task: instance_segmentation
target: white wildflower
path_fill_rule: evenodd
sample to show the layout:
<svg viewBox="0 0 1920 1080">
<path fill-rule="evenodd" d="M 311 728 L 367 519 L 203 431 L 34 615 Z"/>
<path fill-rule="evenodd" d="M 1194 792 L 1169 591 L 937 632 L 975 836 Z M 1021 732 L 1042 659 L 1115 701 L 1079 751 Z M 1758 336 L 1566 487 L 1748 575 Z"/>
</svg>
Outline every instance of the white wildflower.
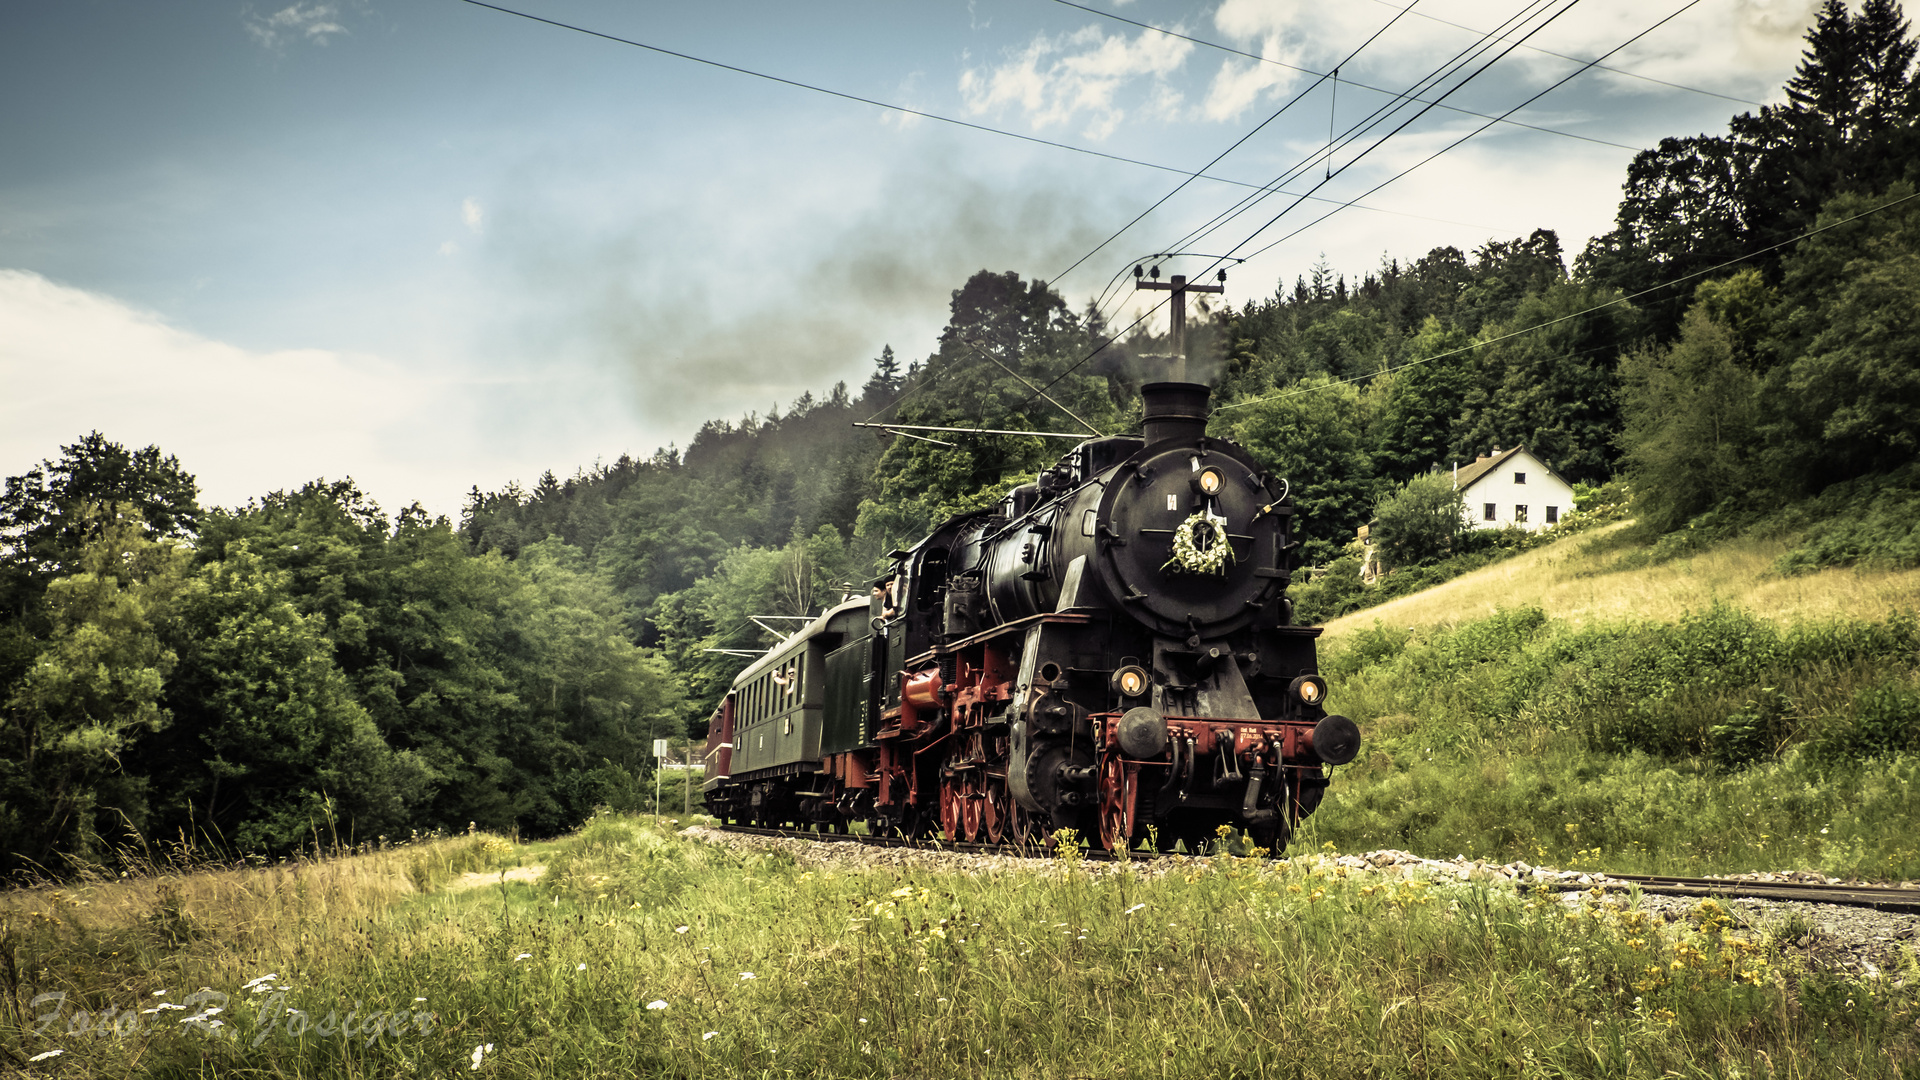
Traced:
<svg viewBox="0 0 1920 1080">
<path fill-rule="evenodd" d="M 739 976 L 741 982 L 748 981 L 757 979 L 757 975 L 752 972 L 741 972 Z"/>
<path fill-rule="evenodd" d="M 415 997 L 413 1000 L 414 1003 L 423 1003 L 429 1000 L 425 997 Z"/>
<path fill-rule="evenodd" d="M 154 991 L 150 996 L 155 997 L 164 997 L 170 992 L 165 990 L 158 991 Z"/>
<path fill-rule="evenodd" d="M 258 993 L 273 989 L 263 985 L 276 980 L 280 977 L 275 973 L 270 973 L 251 980 L 243 985 L 242 989 Z"/>
<path fill-rule="evenodd" d="M 493 1051 L 495 1044 L 484 1044 L 475 1047 L 471 1055 L 470 1070 L 479 1070 L 486 1053 Z"/>
<path fill-rule="evenodd" d="M 514 962 L 530 958 L 533 955 L 529 952 L 522 952 L 516 956 Z"/>
<path fill-rule="evenodd" d="M 718 1031 L 707 1031 L 702 1035 L 703 1041 L 708 1041 L 720 1034 Z"/>
<path fill-rule="evenodd" d="M 64 1049 L 51 1049 L 28 1059 L 29 1063 L 39 1062 L 52 1059 L 65 1053 Z"/>
<path fill-rule="evenodd" d="M 645 1009 L 652 1011 L 660 1011 L 669 1008 L 669 1003 L 662 999 L 656 999 L 646 1004 Z"/>
<path fill-rule="evenodd" d="M 686 925 L 683 925 L 676 927 L 674 932 L 678 934 L 685 934 L 689 932 L 690 927 Z"/>
<path fill-rule="evenodd" d="M 1140 903 L 1137 903 L 1126 910 L 1123 914 L 1130 915 L 1142 909 L 1146 906 L 1144 902 Z"/>
<path fill-rule="evenodd" d="M 578 971 L 582 971 L 586 970 L 587 966 L 584 962 L 577 964 L 576 969 Z"/>
</svg>

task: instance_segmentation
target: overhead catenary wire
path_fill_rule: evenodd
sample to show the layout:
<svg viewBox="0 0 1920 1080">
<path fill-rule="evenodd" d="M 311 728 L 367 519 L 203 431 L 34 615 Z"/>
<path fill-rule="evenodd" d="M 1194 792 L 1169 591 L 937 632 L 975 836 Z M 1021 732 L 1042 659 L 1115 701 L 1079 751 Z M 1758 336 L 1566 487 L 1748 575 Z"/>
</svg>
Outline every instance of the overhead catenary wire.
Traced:
<svg viewBox="0 0 1920 1080">
<path fill-rule="evenodd" d="M 1245 196 L 1201 225 L 1190 230 L 1170 246 L 1178 248 L 1195 241 L 1275 193 L 1293 195 L 1296 206 L 1304 198 L 1328 202 L 1312 194 L 1332 178 L 1332 159 L 1339 149 L 1350 144 L 1411 102 L 1421 102 L 1431 107 L 1444 103 L 1445 98 L 1473 79 L 1471 75 L 1432 103 L 1419 95 L 1428 84 L 1437 85 L 1459 71 L 1499 33 L 1515 23 L 1523 24 L 1539 8 L 1552 0 L 1532 0 L 1517 13 L 1506 18 L 1497 30 L 1485 33 L 1480 41 L 1460 49 L 1408 86 L 1355 122 L 1336 139 L 1333 134 L 1333 119 L 1330 114 L 1330 135 L 1326 145 L 1293 164 L 1255 191 Z M 1322 181 L 1304 193 L 1288 192 L 1283 187 L 1289 180 L 1301 176 L 1315 163 L 1324 160 L 1328 165 Z M 1341 61 L 1343 65 L 1356 58 L 1361 50 L 1357 49 Z M 1215 256 L 1211 269 L 1230 256 Z M 1101 297 L 1101 304 L 1112 286 L 1111 281 Z M 1379 36 L 1378 31 L 1362 47 Z M 1412 117 L 1417 120 L 1426 110 Z"/>
<path fill-rule="evenodd" d="M 1703 0 L 1689 0 L 1686 4 L 1584 66 L 1537 92 L 1508 111 L 1516 111 L 1529 105 L 1595 67 L 1600 60 L 1633 44 L 1698 4 Z M 1490 120 L 1484 124 L 1364 192 L 1356 198 L 1364 198 L 1393 183 L 1491 127 L 1495 121 Z M 1337 209 L 1306 225 L 1255 250 L 1249 257 L 1255 257 L 1331 216 Z"/>
<path fill-rule="evenodd" d="M 1404 363 L 1397 367 L 1348 377 L 1219 406 L 1212 411 L 1217 413 L 1360 381 L 1453 357 L 1603 311 L 1740 264 L 1768 253 L 1905 203 L 1920 197 L 1920 192 L 1915 192 L 1843 219 L 1809 229 L 1786 240 L 1760 248 L 1724 262 L 1661 282 L 1643 289 L 1582 310 L 1447 351 Z"/>
<path fill-rule="evenodd" d="M 916 116 L 955 126 L 1122 163 L 1168 172 L 1190 178 L 1204 178 L 1237 186 L 1263 189 L 1267 186 L 1189 171 L 1175 167 L 1019 133 L 817 85 L 703 57 L 481 0 L 461 0 L 469 5 L 707 66 L 912 116 Z M 878 416 L 898 406 L 921 389 L 916 387 L 873 414 Z M 1113 337 L 1095 350 L 1095 354 L 1118 339 Z M 1378 208 L 1357 207 L 1382 213 L 1399 213 Z M 1304 198 L 1327 202 L 1309 193 Z M 1165 304 L 1164 300 L 1149 312 L 1148 316 Z"/>
<path fill-rule="evenodd" d="M 1620 68 L 1598 65 L 1600 69 L 1615 74 L 1701 95 L 1758 107 L 1765 106 L 1763 102 L 1667 80 Z M 1426 12 L 1418 12 L 1415 16 L 1472 33 L 1482 32 L 1464 24 L 1450 21 Z M 1553 51 L 1539 46 L 1529 45 L 1528 50 L 1579 63 L 1579 57 Z M 1373 2 L 1392 8 L 1397 6 L 1389 0 L 1373 0 Z"/>
<path fill-rule="evenodd" d="M 1175 166 L 1012 131 L 756 70 L 538 15 L 483 0 L 460 0 L 469 5 L 707 66 L 853 102 L 974 131 L 1106 160 L 1195 179 L 1204 179 L 1237 187 L 1256 188 L 1264 185 L 1228 177 L 1194 173 Z M 1360 207 L 1369 211 L 1434 220 L 1382 208 Z"/>
<path fill-rule="evenodd" d="M 1691 0 L 1660 20 L 1652 25 L 1641 31 L 1604 54 L 1587 63 L 1583 68 L 1567 75 L 1557 82 L 1537 93 L 1520 104 L 1514 107 L 1515 109 L 1523 107 L 1547 93 L 1548 93 L 1588 70 L 1598 65 L 1600 61 L 1624 48 L 1669 22 L 1700 2 L 1700 0 Z M 1361 197 L 1376 191 L 1390 183 L 1403 177 L 1414 170 L 1433 160 L 1442 154 L 1454 148 L 1463 143 L 1474 135 L 1484 131 L 1491 126 L 1491 122 L 1485 124 L 1438 151 L 1417 163 L 1389 178 L 1362 195 Z M 1502 336 L 1501 338 L 1493 339 L 1488 342 L 1479 343 L 1473 346 L 1468 346 L 1467 348 L 1479 347 L 1479 345 L 1490 344 L 1494 340 L 1505 340 L 1507 337 L 1516 336 L 1521 333 L 1531 332 L 1531 330 L 1543 328 L 1547 326 L 1553 325 L 1571 318 L 1577 318 L 1581 313 L 1575 313 L 1577 314 L 1568 316 L 1545 323 L 1535 327 L 1520 331 L 1516 331 L 1514 334 Z M 1324 216 L 1299 229 L 1255 251 L 1253 254 L 1256 255 L 1267 250 L 1276 245 L 1296 235 L 1320 221 L 1326 220 Z M 1363 378 L 1369 378 L 1378 373 L 1370 373 L 1362 376 L 1357 376 L 1344 380 L 1340 380 L 1341 383 L 1358 381 Z M 1664 285 L 1660 286 L 1656 286 L 1652 289 L 1644 290 L 1640 293 L 1634 294 L 1636 296 L 1645 295 L 1650 292 L 1667 286 Z M 1254 402 L 1243 402 L 1221 407 L 1222 409 L 1240 407 L 1245 404 L 1250 404 Z M 1267 225 L 1256 231 L 1252 235 L 1257 236 L 1259 232 L 1263 231 L 1272 224 L 1271 220 Z M 1556 18 L 1573 5 L 1570 2 L 1567 7 L 1563 7 L 1559 13 L 1556 13 Z M 1330 383 L 1314 387 L 1300 392 L 1309 392 L 1313 389 L 1318 389 L 1326 385 L 1335 385 Z M 1287 395 L 1276 395 L 1266 398 L 1254 400 L 1272 400 L 1278 397 Z M 1236 246 L 1232 250 L 1237 251 L 1241 246 L 1250 241 L 1242 241 L 1242 244 Z M 1456 350 L 1444 355 L 1454 355 L 1463 350 Z M 1754 254 L 1760 254 L 1767 250 L 1773 250 L 1769 248 Z M 1278 221 L 1278 215 L 1275 216 L 1274 221 Z M 1299 201 L 1296 201 L 1293 205 L 1297 206 Z M 1378 141 L 1373 145 L 1378 146 Z M 1410 365 L 1402 365 L 1403 368 Z M 1221 409 L 1215 409 L 1217 413 Z M 1603 307 L 1612 305 L 1601 305 Z M 1573 2 L 1578 2 L 1578 0 L 1573 0 Z M 1677 280 L 1687 280 L 1685 278 Z M 1539 30 L 1536 26 L 1535 31 Z M 1511 48 L 1506 51 L 1510 52 Z M 1282 213 L 1286 213 L 1283 209 Z"/>
<path fill-rule="evenodd" d="M 1054 0 L 1059 4 L 1117 22 L 1148 30 L 1222 52 L 1309 75 L 1321 75 L 1318 71 L 1127 17 L 1116 12 L 1105 11 L 1070 0 Z M 1610 73 L 1687 92 L 1757 107 L 1764 106 L 1763 102 L 1658 78 L 1622 68 L 1600 65 L 1600 69 Z M 1389 0 L 1372 0 L 1381 6 L 1474 34 L 1483 34 L 1487 32 L 1422 11 L 1412 11 L 1418 1 L 1404 7 Z M 1530 51 L 1581 64 L 1581 58 L 1532 44 L 1524 46 Z M 1568 132 L 1509 121 L 1521 126 L 1548 133 L 1614 145 L 1605 141 Z M 1348 84 L 1382 93 L 1386 91 L 1349 79 Z M 1451 106 L 1453 110 L 1472 115 L 1485 116 Z"/>
<path fill-rule="evenodd" d="M 1155 314 L 1163 307 L 1167 305 L 1171 302 L 1171 292 L 1168 297 L 1156 303 L 1126 326 L 1122 328 L 1117 332 L 1111 335 L 1094 347 L 1094 349 L 1070 366 L 1063 372 L 1050 381 L 1043 387 L 1037 389 L 1034 394 L 1023 400 L 1018 407 L 1023 407 L 1034 399 L 1034 397 L 1058 384 L 1059 381 L 1064 378 L 1092 358 L 1119 340 L 1121 336 L 1129 332 L 1134 328 L 1141 325 Z M 1459 67 L 1464 66 L 1464 58 L 1474 50 L 1470 47 L 1457 53 L 1451 58 L 1434 71 L 1430 72 L 1415 82 L 1411 88 L 1397 97 L 1396 100 L 1402 100 L 1422 86 L 1437 79 L 1442 79 L 1453 72 L 1448 71 L 1450 67 L 1457 71 Z M 912 388 L 874 414 L 874 417 L 869 417 L 869 421 L 890 409 L 896 409 L 905 402 L 931 386 L 937 380 L 937 376 L 935 379 L 931 379 L 926 382 Z M 1530 0 L 1532 1 L 1523 7 L 1520 15 L 1512 16 L 1502 22 L 1502 27 L 1512 24 L 1517 20 L 1524 21 L 1531 17 L 1532 13 L 1552 2 L 1552 0 Z M 1484 71 L 1501 57 L 1496 57 L 1494 61 L 1482 66 L 1480 70 L 1469 75 L 1454 86 L 1448 90 L 1446 94 L 1442 95 L 1442 100 L 1470 82 L 1479 74 Z M 1263 198 L 1272 193 L 1275 184 L 1284 182 L 1284 178 L 1287 174 L 1283 172 L 1282 176 L 1274 181 L 1260 187 L 1259 193 L 1259 197 Z M 1228 255 L 1216 257 L 1206 270 L 1210 271 L 1216 269 L 1222 262 L 1234 260 L 1234 256 L 1230 252 Z M 1303 199 L 1312 197 L 1312 191 L 1317 190 L 1319 186 L 1323 186 L 1328 181 L 1324 180 L 1308 192 L 1296 198 L 1294 205 L 1298 205 Z M 1407 123 L 1417 120 L 1424 112 L 1433 107 L 1433 103 L 1429 103 L 1426 109 L 1422 110 L 1411 119 Z M 1401 127 L 1383 137 L 1380 141 L 1383 141 L 1404 128 L 1407 124 L 1402 124 Z M 1368 124 L 1368 120 L 1363 120 L 1353 128 L 1349 128 L 1349 134 L 1363 125 Z M 1310 157 L 1301 163 L 1300 168 L 1317 159 L 1317 155 Z M 1548 24 L 1543 23 L 1529 32 L 1529 36 Z M 1243 199 L 1235 205 L 1238 207 L 1248 205 L 1247 199 Z M 1567 8 L 1578 2 L 1580 0 L 1567 0 Z M 1377 117 L 1381 115 L 1382 110 L 1377 109 L 1372 116 Z M 1305 96 L 1304 90 L 1301 95 L 1297 95 L 1293 100 L 1296 101 Z M 1358 55 L 1360 49 L 1356 49 L 1348 58 Z M 1512 47 L 1510 47 L 1500 55 L 1503 56 L 1512 51 Z M 1377 33 L 1368 39 L 1369 42 L 1378 37 L 1379 32 L 1375 32 Z M 1117 237 L 1120 233 L 1125 231 L 1124 227 L 1123 229 L 1113 235 Z M 1084 261 L 1084 258 L 1074 263 L 1075 266 Z M 1103 242 L 1102 247 L 1107 242 L 1111 241 L 1112 237 L 1107 241 Z M 1286 107 L 1284 104 L 1280 111 L 1284 111 Z M 1492 34 L 1488 34 L 1485 38 L 1491 38 Z M 1183 239 L 1180 244 L 1184 244 L 1187 240 Z M 1354 161 L 1360 160 L 1357 156 Z M 1178 243 L 1175 247 L 1182 246 Z M 1384 32 L 1385 28 L 1384 26 L 1381 32 Z M 1552 22 L 1550 18 L 1547 22 Z M 1279 115 L 1277 111 L 1274 115 Z M 1269 116 L 1269 121 L 1273 118 Z M 1248 198 L 1253 198 L 1253 196 L 1248 196 Z M 1525 37 L 1520 40 L 1524 41 Z M 1363 43 L 1362 47 L 1367 44 Z M 1218 161 L 1219 157 L 1214 160 Z M 1566 8 L 1562 8 L 1563 12 Z M 1292 102 L 1288 102 L 1289 106 Z M 1224 157 L 1224 153 L 1220 156 Z M 1347 164 L 1351 165 L 1351 161 Z"/>
<path fill-rule="evenodd" d="M 1293 193 L 1294 200 L 1281 214 L 1289 212 L 1303 201 L 1301 194 L 1312 195 L 1338 174 L 1433 109 L 1517 47 L 1517 43 L 1431 101 L 1419 96 L 1427 83 L 1437 85 L 1461 71 L 1490 48 L 1511 25 L 1525 25 L 1553 0 L 1534 0 L 1475 43 L 1465 46 L 1393 98 L 1351 125 L 1340 138 L 1281 172 L 1263 191 L 1250 194 L 1179 239 L 1178 245 L 1193 243 L 1264 201 L 1290 179 L 1300 176 L 1314 164 L 1324 159 L 1329 164 L 1328 174 L 1304 193 Z M 1330 169 L 1333 156 L 1389 120 L 1409 104 L 1419 103 L 1425 106 L 1337 170 Z M 1567 8 L 1528 32 L 1529 36 L 1543 28 Z"/>
<path fill-rule="evenodd" d="M 1189 180 L 1203 178 L 1236 186 L 1265 190 L 1268 185 L 1230 179 L 1147 161 L 1010 131 L 817 85 L 703 57 L 481 0 L 461 0 L 469 5 L 679 59 L 883 109 L 920 117 L 972 130 L 1179 175 Z M 870 421 L 898 406 L 921 389 L 917 387 L 888 404 L 869 417 Z"/>
<path fill-rule="evenodd" d="M 1579 0 L 1567 0 L 1562 6 L 1550 16 L 1528 31 L 1527 35 L 1509 45 L 1497 55 L 1449 89 L 1446 94 L 1450 95 L 1472 82 L 1476 78 L 1490 68 L 1501 59 L 1508 55 L 1529 37 L 1543 29 L 1581 1 Z M 1382 136 L 1360 154 L 1341 166 L 1340 170 L 1333 175 L 1338 175 L 1355 164 L 1408 126 L 1433 109 L 1439 102 L 1429 102 L 1421 109 L 1385 135 Z M 1267 222 L 1256 229 L 1246 238 L 1229 250 L 1228 255 L 1234 255 L 1243 247 L 1271 226 L 1294 207 L 1299 205 L 1301 200 L 1297 198 L 1294 202 L 1282 210 Z M 1108 345 L 1119 338 L 1116 334 L 1106 342 L 1071 365 L 1042 389 L 1049 389 L 1060 380 L 1065 378 L 1084 364 Z M 1127 329 L 1139 325 L 1161 306 L 1157 303 L 1152 310 L 1136 319 Z M 1220 261 L 1216 260 L 1204 269 L 1199 276 L 1203 276 L 1207 273 L 1212 271 L 1220 265 Z M 1330 177 L 1315 184 L 1314 190 L 1332 181 Z M 1529 5 L 1525 11 L 1530 12 L 1539 5 Z M 1686 7 L 1690 7 L 1701 0 L 1691 0 Z M 1484 126 L 1477 130 L 1485 130 Z M 1404 171 L 1398 175 L 1406 175 Z M 1441 101 L 1447 95 L 1442 95 Z M 1531 18 L 1531 13 L 1526 17 Z M 1534 95 L 1536 99 L 1540 95 Z M 1167 302 L 1162 300 L 1162 304 Z"/>
<path fill-rule="evenodd" d="M 1212 168 L 1307 96 L 1328 77 L 1323 76 L 1313 84 L 1291 97 L 1259 124 L 1247 132 L 1218 154 L 1197 173 L 1183 180 L 1173 189 L 1161 197 L 1107 238 L 1095 246 L 1049 280 L 1058 280 L 1081 265 L 1187 187 L 1192 180 Z M 1397 14 L 1347 55 L 1345 62 L 1350 62 L 1405 15 L 1404 11 Z"/>
<path fill-rule="evenodd" d="M 1104 11 L 1069 0 L 1054 0 L 1059 4 L 1169 37 L 1314 77 L 1318 80 L 1331 78 L 1357 88 L 1383 94 L 1394 94 L 1388 90 L 1349 78 L 1341 81 L 1338 72 L 1347 62 L 1335 65 L 1329 73 L 1275 59 L 1123 16 L 1117 13 Z M 1510 125 L 1557 136 L 1635 151 L 1639 148 L 1595 137 L 1544 126 L 1507 120 Z M 1445 110 L 1485 119 L 1486 114 L 1447 104 Z M 1384 5 L 1397 12 L 1395 21 L 1402 15 L 1413 13 L 1416 1 L 1403 8 L 1393 4 Z M 1485 35 L 1489 33 L 1473 29 L 1472 33 Z M 1669 83 L 1679 89 L 1693 89 Z"/>
</svg>

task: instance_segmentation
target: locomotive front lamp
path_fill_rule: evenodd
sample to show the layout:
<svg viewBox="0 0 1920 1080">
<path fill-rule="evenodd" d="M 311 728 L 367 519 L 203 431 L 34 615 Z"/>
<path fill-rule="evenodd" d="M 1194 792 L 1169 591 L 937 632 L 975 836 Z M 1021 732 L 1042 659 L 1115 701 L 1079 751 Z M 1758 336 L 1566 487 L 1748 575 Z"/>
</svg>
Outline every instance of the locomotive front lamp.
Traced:
<svg viewBox="0 0 1920 1080">
<path fill-rule="evenodd" d="M 1199 476 L 1198 480 L 1200 491 L 1209 496 L 1217 495 L 1225 486 L 1224 474 L 1218 469 L 1210 467 L 1202 471 Z"/>
<path fill-rule="evenodd" d="M 1123 696 L 1136 697 L 1145 693 L 1149 683 L 1147 672 L 1141 667 L 1134 665 L 1128 665 L 1117 670 L 1113 675 L 1114 686 Z"/>
<path fill-rule="evenodd" d="M 1320 704 L 1326 696 L 1327 690 L 1325 681 L 1316 675 L 1302 675 L 1293 680 L 1289 690 L 1303 705 L 1312 706 Z"/>
</svg>

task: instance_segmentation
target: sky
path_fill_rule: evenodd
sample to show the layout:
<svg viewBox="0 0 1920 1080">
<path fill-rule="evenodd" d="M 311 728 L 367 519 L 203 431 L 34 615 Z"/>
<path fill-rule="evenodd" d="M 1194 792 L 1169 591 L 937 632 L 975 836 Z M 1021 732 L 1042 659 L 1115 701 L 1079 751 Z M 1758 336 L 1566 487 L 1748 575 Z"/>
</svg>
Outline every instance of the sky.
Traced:
<svg viewBox="0 0 1920 1080">
<path fill-rule="evenodd" d="M 515 14 L 461 0 L 180 1 L 0 2 L 0 475 L 17 475 L 94 429 L 132 448 L 157 443 L 199 478 L 205 504 L 228 506 L 316 479 L 349 476 L 390 511 L 413 502 L 456 518 L 466 496 L 688 442 L 704 420 L 780 410 L 843 379 L 857 391 L 885 345 L 909 361 L 932 351 L 953 290 L 981 268 L 1051 281 L 1077 310 L 1105 292 L 1104 312 L 1122 327 L 1163 297 L 1108 285 L 1160 251 L 1167 274 L 1228 272 L 1227 303 L 1261 300 L 1321 262 L 1353 279 L 1392 259 L 1556 229 L 1570 256 L 1610 225 L 1630 157 L 1665 136 L 1724 131 L 1728 117 L 1780 99 L 1812 18 L 1811 0 L 1228 0 L 976 0 L 970 3 L 502 0 Z M 1197 236 L 1192 233 L 1282 176 L 1281 189 Z M 1376 114 L 1413 87 L 1435 104 Z"/>
</svg>

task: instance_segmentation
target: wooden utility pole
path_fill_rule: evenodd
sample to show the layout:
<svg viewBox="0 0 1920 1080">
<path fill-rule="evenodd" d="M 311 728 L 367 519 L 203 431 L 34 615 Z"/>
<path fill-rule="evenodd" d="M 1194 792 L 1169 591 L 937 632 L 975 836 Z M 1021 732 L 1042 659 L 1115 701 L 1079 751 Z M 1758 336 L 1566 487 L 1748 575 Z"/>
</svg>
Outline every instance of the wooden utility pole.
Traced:
<svg viewBox="0 0 1920 1080">
<path fill-rule="evenodd" d="M 1171 347 L 1174 358 L 1173 382 L 1187 382 L 1184 341 L 1185 323 L 1185 297 L 1188 292 L 1218 294 L 1224 292 L 1225 270 L 1219 272 L 1217 285 L 1190 285 L 1184 275 L 1173 275 L 1168 283 L 1157 281 L 1158 267 L 1152 270 L 1156 280 L 1144 280 L 1142 267 L 1135 266 L 1136 289 L 1171 291 Z"/>
</svg>

